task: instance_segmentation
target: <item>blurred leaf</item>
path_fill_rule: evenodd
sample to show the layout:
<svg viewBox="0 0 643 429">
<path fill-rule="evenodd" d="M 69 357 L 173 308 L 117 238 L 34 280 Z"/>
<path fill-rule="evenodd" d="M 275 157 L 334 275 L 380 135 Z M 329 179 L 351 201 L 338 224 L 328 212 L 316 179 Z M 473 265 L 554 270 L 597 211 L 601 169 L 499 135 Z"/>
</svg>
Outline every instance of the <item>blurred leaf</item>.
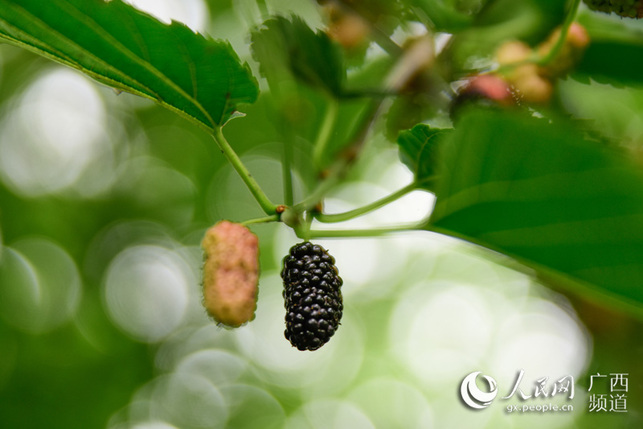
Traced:
<svg viewBox="0 0 643 429">
<path fill-rule="evenodd" d="M 643 304 L 643 176 L 640 169 L 599 144 L 583 140 L 581 134 L 569 125 L 508 113 L 474 111 L 463 117 L 457 129 L 443 147 L 443 168 L 437 191 L 437 203 L 431 218 L 431 229 L 459 237 L 512 256 L 530 266 L 566 280 L 582 293 L 595 292 L 601 297 L 610 297 L 635 306 L 640 310 Z"/>
<path fill-rule="evenodd" d="M 322 149 L 316 155 L 315 167 L 309 165 L 303 170 L 313 170 L 324 167 L 335 159 L 336 154 L 350 142 L 355 124 L 355 117 L 360 114 L 368 102 L 359 96 L 362 89 L 346 91 L 345 87 L 346 75 L 341 47 L 320 30 L 316 33 L 299 17 L 293 16 L 288 19 L 283 17 L 275 17 L 265 21 L 261 28 L 252 34 L 252 50 L 254 58 L 259 62 L 262 75 L 266 77 L 271 89 L 270 94 L 275 105 L 275 109 L 280 112 L 288 129 L 282 134 L 292 136 L 286 141 L 291 145 L 296 145 L 293 135 L 303 137 L 310 142 L 315 142 L 324 124 L 331 126 L 328 138 L 323 144 Z M 358 79 L 359 84 L 369 85 L 365 82 L 373 82 L 373 86 L 380 84 L 379 75 L 370 78 Z M 360 72 L 362 77 L 364 70 L 371 70 L 367 67 Z M 367 87 L 362 91 L 373 91 Z M 314 146 L 307 146 L 311 151 Z M 329 117 L 333 119 L 327 124 Z"/>
<path fill-rule="evenodd" d="M 413 0 L 409 3 L 418 9 L 418 13 L 423 15 L 424 20 L 429 20 L 432 26 L 435 31 L 455 33 L 468 27 L 472 24 L 473 20 L 471 16 L 460 12 L 450 7 L 444 1 L 426 0 Z"/>
<path fill-rule="evenodd" d="M 152 99 L 209 129 L 222 125 L 232 117 L 239 103 L 251 103 L 256 99 L 258 91 L 255 81 L 246 65 L 240 64 L 238 57 L 227 42 L 213 41 L 193 32 L 181 23 L 166 25 L 118 0 L 107 2 L 100 0 L 54 0 L 43 2 L 35 0 L 0 0 L 0 38 L 82 71 L 97 80 L 112 87 Z"/>
<path fill-rule="evenodd" d="M 400 148 L 400 158 L 405 165 L 414 173 L 416 181 L 421 181 L 435 175 L 436 171 L 439 144 L 454 131 L 451 129 L 435 129 L 425 124 L 418 124 L 410 130 L 402 131 L 399 136 L 397 142 Z M 420 186 L 428 189 L 432 187 L 432 182 Z"/>
<path fill-rule="evenodd" d="M 643 29 L 640 25 L 636 27 L 625 23 L 622 19 L 616 20 L 593 13 L 584 15 L 580 21 L 586 28 L 590 36 L 591 42 L 573 76 L 577 81 L 588 82 L 590 78 L 600 83 L 608 83 L 621 87 L 630 84 L 639 84 L 643 83 L 643 37 Z"/>
<path fill-rule="evenodd" d="M 341 49 L 322 31 L 314 32 L 300 17 L 292 16 L 290 20 L 283 17 L 275 17 L 264 22 L 262 28 L 252 33 L 252 49 L 254 58 L 260 63 L 262 73 L 268 80 L 269 84 L 273 87 L 283 81 L 288 72 L 297 79 L 313 87 L 322 89 L 335 96 L 341 96 L 343 84 L 345 79 L 345 71 Z"/>
<path fill-rule="evenodd" d="M 522 28 L 513 26 L 512 30 L 516 32 L 515 37 L 525 41 L 530 44 L 534 44 L 543 41 L 551 32 L 556 27 L 562 23 L 566 15 L 566 8 L 570 3 L 569 1 L 553 0 L 527 0 L 519 2 L 512 0 L 487 0 L 480 11 L 476 16 L 475 25 L 479 27 L 492 26 L 506 23 L 517 18 L 524 19 L 524 13 L 533 13 L 532 18 L 540 25 L 529 26 Z"/>
<path fill-rule="evenodd" d="M 587 82 L 590 78 L 598 82 L 615 84 L 617 86 L 624 86 L 628 84 L 639 84 L 643 83 L 643 75 L 640 70 L 643 70 L 643 40 L 638 44 L 631 44 L 627 45 L 615 42 L 595 42 L 590 45 L 585 54 L 582 61 L 577 68 L 576 73 L 573 77 L 578 80 Z"/>
<path fill-rule="evenodd" d="M 351 13 L 355 13 L 359 15 L 384 34 L 391 35 L 400 24 L 404 18 L 408 18 L 409 14 L 409 2 L 404 0 L 339 0 L 335 2 L 322 0 L 318 0 L 318 3 L 328 5 L 330 10 L 334 10 L 343 13 L 347 12 Z"/>
<path fill-rule="evenodd" d="M 360 67 L 352 69 L 349 77 L 348 75 L 346 85 L 349 92 L 356 94 L 361 93 L 372 93 L 374 94 L 378 91 L 382 92 L 382 83 L 390 72 L 395 63 L 396 59 L 390 56 L 379 56 L 367 62 Z M 381 96 L 386 95 L 382 93 Z"/>
</svg>

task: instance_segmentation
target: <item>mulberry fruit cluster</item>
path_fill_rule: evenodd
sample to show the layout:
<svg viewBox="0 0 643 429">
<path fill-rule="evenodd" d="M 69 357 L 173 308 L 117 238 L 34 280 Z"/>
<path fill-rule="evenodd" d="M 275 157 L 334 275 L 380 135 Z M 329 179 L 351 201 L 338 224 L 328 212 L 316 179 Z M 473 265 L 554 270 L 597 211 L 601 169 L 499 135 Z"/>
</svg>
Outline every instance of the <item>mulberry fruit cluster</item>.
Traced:
<svg viewBox="0 0 643 429">
<path fill-rule="evenodd" d="M 608 13 L 612 12 L 618 14 L 619 16 L 633 18 L 639 18 L 643 17 L 643 2 L 639 0 L 584 0 L 584 2 L 590 9 L 601 12 Z"/>
<path fill-rule="evenodd" d="M 321 246 L 307 242 L 303 242 L 291 247 L 289 254 L 283 259 L 283 269 L 281 274 L 284 284 L 283 296 L 285 301 L 286 315 L 285 319 L 286 323 L 285 336 L 293 346 L 301 350 L 316 350 L 325 344 L 333 336 L 339 325 L 343 310 L 341 287 L 343 282 L 338 273 L 334 258 Z"/>
</svg>

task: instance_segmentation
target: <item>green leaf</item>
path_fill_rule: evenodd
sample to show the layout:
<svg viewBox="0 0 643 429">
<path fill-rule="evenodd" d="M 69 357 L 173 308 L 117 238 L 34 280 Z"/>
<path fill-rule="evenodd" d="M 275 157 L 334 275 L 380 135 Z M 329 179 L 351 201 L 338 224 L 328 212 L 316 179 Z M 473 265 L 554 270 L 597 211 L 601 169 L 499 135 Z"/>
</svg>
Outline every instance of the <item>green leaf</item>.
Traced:
<svg viewBox="0 0 643 429">
<path fill-rule="evenodd" d="M 596 42 L 591 44 L 584 56 L 582 61 L 576 69 L 575 79 L 586 82 L 590 78 L 600 83 L 610 83 L 620 87 L 629 84 L 639 84 L 643 83 L 643 75 L 640 70 L 643 70 L 643 43 L 625 45 L 620 43 L 606 42 Z"/>
<path fill-rule="evenodd" d="M 634 306 L 639 312 L 643 307 L 643 174 L 639 167 L 600 144 L 583 140 L 582 135 L 569 125 L 509 113 L 475 111 L 464 116 L 452 136 L 443 146 L 442 154 L 444 165 L 436 191 L 437 201 L 429 229 L 456 236 L 509 255 L 536 269 L 555 276 L 582 293 L 592 291 L 602 298 L 609 297 Z"/>
<path fill-rule="evenodd" d="M 418 124 L 410 130 L 402 131 L 399 136 L 397 142 L 400 148 L 400 159 L 414 174 L 417 182 L 427 181 L 421 187 L 428 189 L 432 188 L 432 182 L 426 180 L 436 174 L 437 161 L 439 144 L 454 131 L 451 129 L 434 129 L 425 124 Z"/>
<path fill-rule="evenodd" d="M 590 36 L 591 41 L 580 63 L 576 68 L 573 78 L 583 82 L 588 82 L 590 78 L 600 83 L 608 83 L 620 87 L 632 84 L 643 84 L 643 78 L 643 33 L 643 27 L 627 23 L 622 19 L 617 20 L 597 14 L 591 13 L 583 16 L 581 22 L 586 28 Z"/>
<path fill-rule="evenodd" d="M 82 71 L 97 80 L 112 87 L 152 99 L 210 130 L 223 124 L 234 115 L 239 103 L 252 103 L 258 95 L 257 85 L 247 66 L 240 63 L 238 57 L 227 42 L 214 41 L 195 33 L 181 23 L 166 25 L 118 0 L 106 2 L 101 0 L 0 0 L 0 39 L 25 48 Z"/>
<path fill-rule="evenodd" d="M 301 18 L 294 16 L 289 19 L 282 17 L 276 17 L 265 21 L 261 28 L 252 34 L 252 49 L 254 58 L 260 63 L 262 74 L 267 78 L 270 85 L 274 86 L 283 80 L 284 71 L 290 73 L 298 80 L 310 86 L 324 90 L 337 97 L 341 96 L 346 73 L 341 49 L 323 32 L 319 31 L 315 33 Z"/>
</svg>

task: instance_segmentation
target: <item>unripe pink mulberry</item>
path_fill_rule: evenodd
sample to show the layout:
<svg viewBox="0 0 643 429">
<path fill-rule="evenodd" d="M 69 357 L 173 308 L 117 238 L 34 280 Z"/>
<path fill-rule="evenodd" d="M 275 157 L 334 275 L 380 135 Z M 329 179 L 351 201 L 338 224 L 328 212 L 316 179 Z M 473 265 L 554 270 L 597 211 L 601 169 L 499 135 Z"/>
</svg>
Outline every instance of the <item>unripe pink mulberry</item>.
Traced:
<svg viewBox="0 0 643 429">
<path fill-rule="evenodd" d="M 204 305 L 209 314 L 219 323 L 231 327 L 237 327 L 253 319 L 257 301 L 259 268 L 259 249 L 257 236 L 243 225 L 226 221 L 221 221 L 206 231 L 202 244 L 205 255 L 205 260 L 203 268 L 203 283 Z"/>
</svg>

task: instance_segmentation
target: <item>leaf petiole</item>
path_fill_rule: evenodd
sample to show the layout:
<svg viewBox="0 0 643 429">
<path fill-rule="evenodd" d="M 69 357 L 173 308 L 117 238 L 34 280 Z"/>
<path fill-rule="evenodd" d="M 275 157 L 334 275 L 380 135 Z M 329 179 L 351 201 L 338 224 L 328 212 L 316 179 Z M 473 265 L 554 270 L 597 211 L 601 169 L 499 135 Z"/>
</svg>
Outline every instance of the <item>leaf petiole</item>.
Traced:
<svg viewBox="0 0 643 429">
<path fill-rule="evenodd" d="M 275 222 L 280 221 L 280 216 L 279 214 L 275 214 L 270 216 L 258 218 L 251 219 L 241 222 L 241 225 L 248 226 L 246 225 L 264 223 Z"/>
<path fill-rule="evenodd" d="M 277 214 L 277 206 L 270 201 L 261 188 L 237 154 L 223 135 L 221 127 L 215 127 L 212 134 L 213 137 L 218 146 L 240 176 L 264 212 L 268 215 L 273 215 Z"/>
<path fill-rule="evenodd" d="M 313 159 L 314 164 L 318 171 L 320 170 L 322 163 L 322 158 L 327 149 L 330 138 L 335 125 L 339 108 L 339 102 L 333 97 L 329 96 L 327 106 L 317 138 L 314 144 Z"/>
<path fill-rule="evenodd" d="M 329 190 L 333 188 L 340 180 L 340 173 L 343 172 L 347 162 L 344 160 L 339 160 L 333 165 L 332 170 L 328 173 L 326 178 L 314 189 L 310 195 L 302 201 L 294 206 L 293 209 L 297 212 L 303 212 L 309 210 L 320 202 Z"/>
<path fill-rule="evenodd" d="M 308 230 L 308 238 L 356 238 L 360 237 L 364 238 L 369 237 L 378 237 L 394 233 L 421 230 L 425 229 L 428 224 L 428 220 L 424 220 L 417 223 L 411 224 L 380 228 L 364 229 L 329 230 Z"/>
<path fill-rule="evenodd" d="M 294 202 L 293 172 L 291 167 L 293 158 L 292 137 L 284 139 L 282 158 L 282 176 L 284 200 L 286 206 L 292 206 Z M 289 130 L 288 126 L 283 128 Z"/>
<path fill-rule="evenodd" d="M 317 220 L 323 223 L 334 223 L 346 221 L 360 216 L 382 207 L 408 194 L 417 188 L 417 184 L 414 182 L 389 195 L 364 206 L 342 213 L 331 214 L 315 213 L 314 215 Z"/>
</svg>

